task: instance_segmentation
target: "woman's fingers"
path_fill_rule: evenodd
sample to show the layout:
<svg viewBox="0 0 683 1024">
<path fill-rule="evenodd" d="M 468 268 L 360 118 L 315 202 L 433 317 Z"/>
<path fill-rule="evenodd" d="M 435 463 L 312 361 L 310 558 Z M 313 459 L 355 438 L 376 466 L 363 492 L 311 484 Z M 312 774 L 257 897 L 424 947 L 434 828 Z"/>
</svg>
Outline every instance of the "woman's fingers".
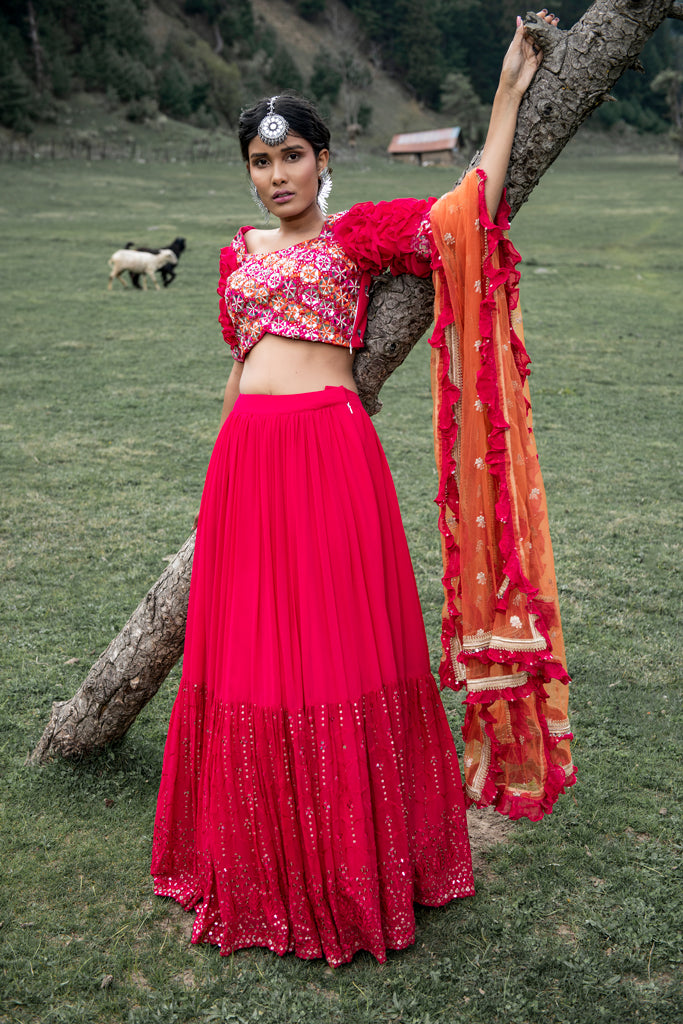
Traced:
<svg viewBox="0 0 683 1024">
<path fill-rule="evenodd" d="M 547 9 L 543 9 L 537 12 L 537 16 L 543 18 L 546 22 L 555 26 L 559 23 L 559 18 L 553 14 L 548 12 Z"/>
<path fill-rule="evenodd" d="M 547 23 L 555 27 L 559 22 L 559 17 L 551 13 L 549 13 L 547 9 L 543 9 L 537 12 L 536 11 L 538 17 L 543 19 Z M 539 58 L 542 56 L 540 49 L 537 45 L 533 44 L 533 51 Z M 518 30 L 522 23 L 522 19 L 518 16 L 517 21 Z"/>
<path fill-rule="evenodd" d="M 559 17 L 547 11 L 547 8 L 537 12 L 537 16 L 541 18 L 549 24 L 557 26 L 559 22 Z M 518 15 L 516 21 L 518 31 L 523 24 L 523 19 Z"/>
<path fill-rule="evenodd" d="M 543 59 L 543 51 L 534 40 L 530 32 L 525 28 L 522 17 L 518 16 L 516 20 L 516 31 L 505 58 L 501 76 L 501 83 L 521 93 L 526 90 Z M 559 19 L 545 8 L 537 12 L 537 16 L 553 27 L 557 25 Z"/>
</svg>

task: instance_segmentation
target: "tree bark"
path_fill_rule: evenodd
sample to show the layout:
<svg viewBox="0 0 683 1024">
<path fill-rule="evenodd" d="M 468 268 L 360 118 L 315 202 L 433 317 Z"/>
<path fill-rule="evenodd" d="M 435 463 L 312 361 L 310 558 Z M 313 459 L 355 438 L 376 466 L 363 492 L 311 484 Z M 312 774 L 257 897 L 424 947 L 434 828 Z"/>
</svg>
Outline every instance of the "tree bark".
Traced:
<svg viewBox="0 0 683 1024">
<path fill-rule="evenodd" d="M 604 101 L 620 75 L 634 64 L 647 39 L 667 16 L 680 17 L 680 4 L 668 0 L 598 0 L 569 31 L 553 28 L 530 12 L 524 22 L 544 52 L 544 61 L 522 103 L 508 175 L 508 196 L 513 216 L 527 199 L 542 176 L 591 112 Z M 143 706 L 152 698 L 182 652 L 194 539 L 194 532 L 144 599 L 124 628 L 93 666 L 77 693 L 68 701 L 55 703 L 45 733 L 27 761 L 36 765 L 55 756 L 69 757 L 84 756 L 122 738 Z M 362 401 L 371 416 L 382 406 L 377 394 L 388 377 L 403 361 L 431 322 L 432 283 L 408 276 L 377 279 L 373 284 L 365 349 L 355 357 L 354 374 Z"/>
<path fill-rule="evenodd" d="M 27 7 L 27 18 L 29 30 L 29 35 L 34 62 L 36 87 L 39 93 L 43 93 L 45 85 L 44 64 L 44 53 L 40 41 L 34 6 L 32 0 L 28 0 Z"/>
<path fill-rule="evenodd" d="M 70 700 L 53 703 L 50 720 L 40 740 L 28 759 L 28 763 L 41 763 L 56 755 L 67 757 L 83 756 L 117 741 L 123 736 L 142 708 L 154 695 L 182 653 L 195 537 L 194 531 L 140 604 L 120 633 L 109 645 L 93 666 L 78 691 Z"/>
<path fill-rule="evenodd" d="M 513 216 L 526 200 L 542 176 L 586 119 L 609 95 L 610 91 L 625 70 L 639 66 L 638 56 L 654 31 L 673 11 L 673 0 L 597 0 L 571 29 L 564 31 L 542 22 L 533 13 L 526 14 L 525 23 L 544 52 L 543 62 L 522 104 L 508 176 L 508 194 Z"/>
<path fill-rule="evenodd" d="M 668 0 L 597 0 L 574 26 L 567 30 L 549 25 L 530 11 L 523 21 L 544 52 L 543 62 L 522 102 L 506 182 L 507 196 L 512 218 L 527 199 L 543 175 L 591 113 L 604 101 L 620 76 L 636 63 L 643 46 L 661 23 L 681 5 Z M 366 338 L 366 349 L 356 356 L 354 374 L 358 388 L 369 411 L 381 408 L 377 393 L 386 379 L 386 339 L 411 307 L 427 301 L 423 282 L 412 278 L 391 280 L 382 296 L 386 309 L 396 310 L 396 321 L 382 323 L 382 345 L 376 353 L 370 330 Z M 397 358 L 391 370 L 399 366 L 421 335 L 416 333 L 411 345 L 401 346 L 401 358 Z M 480 157 L 477 153 L 469 166 L 476 166 Z"/>
</svg>

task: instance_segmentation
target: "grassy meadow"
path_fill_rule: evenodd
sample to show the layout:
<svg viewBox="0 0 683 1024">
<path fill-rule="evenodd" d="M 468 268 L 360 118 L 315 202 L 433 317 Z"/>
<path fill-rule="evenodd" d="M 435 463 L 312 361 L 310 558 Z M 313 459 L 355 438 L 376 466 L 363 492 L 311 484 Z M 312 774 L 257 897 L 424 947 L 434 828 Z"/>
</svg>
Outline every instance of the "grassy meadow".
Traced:
<svg viewBox="0 0 683 1024">
<path fill-rule="evenodd" d="M 0 165 L 0 723 L 0 1021 L 4 1024 L 225 1022 L 279 1024 L 576 1024 L 680 1021 L 683 935 L 681 868 L 681 535 L 680 416 L 683 235 L 683 187 L 673 156 L 568 155 L 550 170 L 513 225 L 512 237 L 524 256 L 522 295 L 537 435 L 548 493 L 573 691 L 570 700 L 579 782 L 541 824 L 518 823 L 478 862 L 477 897 L 436 910 L 418 909 L 417 944 L 380 966 L 366 953 L 338 970 L 253 948 L 222 959 L 213 947 L 189 945 L 191 919 L 174 904 L 153 897 L 149 872 L 151 833 L 166 725 L 178 680 L 177 668 L 119 747 L 83 763 L 24 768 L 55 700 L 67 699 L 191 530 L 231 360 L 216 323 L 217 250 L 255 215 L 240 165 L 121 163 Z M 426 340 L 386 385 L 377 423 L 394 470 L 436 664 L 441 593 Z M 447 169 L 390 167 L 381 160 L 337 164 L 332 210 L 359 200 L 444 192 L 454 177 Z M 107 289 L 107 257 L 127 241 L 162 246 L 178 235 L 188 239 L 174 285 L 160 292 Z M 446 707 L 459 743 L 460 698 L 447 694 Z"/>
</svg>

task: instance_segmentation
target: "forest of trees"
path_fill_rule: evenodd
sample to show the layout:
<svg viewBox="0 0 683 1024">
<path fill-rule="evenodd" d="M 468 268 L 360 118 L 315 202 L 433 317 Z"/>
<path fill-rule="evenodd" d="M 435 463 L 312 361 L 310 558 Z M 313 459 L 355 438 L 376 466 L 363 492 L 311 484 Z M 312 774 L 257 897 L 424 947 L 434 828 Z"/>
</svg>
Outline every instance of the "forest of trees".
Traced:
<svg viewBox="0 0 683 1024">
<path fill-rule="evenodd" d="M 271 25 L 255 14 L 250 0 L 160 0 L 165 12 L 179 16 L 186 32 L 171 33 L 163 53 L 156 53 L 145 20 L 147 0 L 3 0 L 0 16 L 0 124 L 18 133 L 29 133 L 39 120 L 58 120 L 60 101 L 79 91 L 103 92 L 125 108 L 129 120 L 142 122 L 160 112 L 202 127 L 234 126 L 241 107 L 265 92 L 291 89 L 311 93 L 327 114 L 338 108 L 340 118 L 368 127 L 373 111 L 362 99 L 368 68 L 349 53 L 322 51 L 315 60 L 312 74 L 306 77 Z M 426 108 L 471 118 L 470 139 L 483 122 L 519 4 L 508 0 L 351 0 L 345 1 L 364 31 L 372 61 L 397 78 Z M 641 54 L 645 72 L 628 71 L 614 88 L 614 102 L 601 105 L 593 121 L 607 128 L 621 120 L 644 132 L 668 130 L 672 119 L 672 95 L 679 98 L 683 69 L 683 35 L 680 22 L 668 21 L 659 28 Z M 327 16 L 327 0 L 288 0 L 297 16 L 322 22 Z M 589 6 L 588 0 L 558 0 L 554 7 L 566 27 L 574 23 Z"/>
</svg>

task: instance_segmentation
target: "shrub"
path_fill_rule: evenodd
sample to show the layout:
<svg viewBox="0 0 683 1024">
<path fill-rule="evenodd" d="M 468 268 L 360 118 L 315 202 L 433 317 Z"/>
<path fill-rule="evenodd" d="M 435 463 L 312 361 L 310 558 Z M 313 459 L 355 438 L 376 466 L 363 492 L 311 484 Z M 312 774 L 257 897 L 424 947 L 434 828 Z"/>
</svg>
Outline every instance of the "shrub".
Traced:
<svg viewBox="0 0 683 1024">
<path fill-rule="evenodd" d="M 333 105 L 337 100 L 343 77 L 335 63 L 333 56 L 326 50 L 322 50 L 314 57 L 313 69 L 309 83 L 309 90 L 311 94 L 318 102 L 327 101 L 328 105 Z"/>
<path fill-rule="evenodd" d="M 225 44 L 248 55 L 252 53 L 256 44 L 255 36 L 256 32 L 253 10 L 251 0 L 235 0 L 218 16 L 217 23 Z"/>
<path fill-rule="evenodd" d="M 67 60 L 60 54 L 55 54 L 50 61 L 50 75 L 52 90 L 55 97 L 59 99 L 64 99 L 71 93 L 71 76 Z"/>
<path fill-rule="evenodd" d="M 229 64 L 217 57 L 206 66 L 210 84 L 210 90 L 209 94 L 210 106 L 232 126 L 236 125 L 241 105 L 240 71 L 235 64 Z"/>
<path fill-rule="evenodd" d="M 105 67 L 106 85 L 114 89 L 120 101 L 126 103 L 135 100 L 139 100 L 154 93 L 154 80 L 152 74 L 145 65 L 127 53 L 121 53 L 108 46 L 106 52 Z"/>
<path fill-rule="evenodd" d="M 291 90 L 299 92 L 303 90 L 303 78 L 292 56 L 285 46 L 279 45 L 275 52 L 270 63 L 270 72 L 268 76 L 275 90 Z"/>
<path fill-rule="evenodd" d="M 372 120 L 373 110 L 372 106 L 366 103 L 361 103 L 358 109 L 357 116 L 357 122 L 363 131 L 367 131 Z"/>
<path fill-rule="evenodd" d="M 153 119 L 158 112 L 158 105 L 150 95 L 137 100 L 135 100 L 130 103 L 126 111 L 126 119 L 132 123 L 143 124 Z"/>
<path fill-rule="evenodd" d="M 4 41 L 0 39 L 0 124 L 15 131 L 27 134 L 32 130 L 32 120 L 37 113 L 35 91 L 33 85 L 9 50 Z"/>
<path fill-rule="evenodd" d="M 296 5 L 296 10 L 301 17 L 307 20 L 313 20 L 319 15 L 323 13 L 326 7 L 326 0 L 297 0 Z"/>
<path fill-rule="evenodd" d="M 159 108 L 169 116 L 182 119 L 189 116 L 192 111 L 192 105 L 191 101 L 193 88 L 191 81 L 179 61 L 172 57 L 164 59 L 158 82 L 157 93 Z"/>
<path fill-rule="evenodd" d="M 190 119 L 190 123 L 198 128 L 205 130 L 214 130 L 217 126 L 217 118 L 213 111 L 204 106 L 201 106 L 193 112 Z"/>
</svg>

